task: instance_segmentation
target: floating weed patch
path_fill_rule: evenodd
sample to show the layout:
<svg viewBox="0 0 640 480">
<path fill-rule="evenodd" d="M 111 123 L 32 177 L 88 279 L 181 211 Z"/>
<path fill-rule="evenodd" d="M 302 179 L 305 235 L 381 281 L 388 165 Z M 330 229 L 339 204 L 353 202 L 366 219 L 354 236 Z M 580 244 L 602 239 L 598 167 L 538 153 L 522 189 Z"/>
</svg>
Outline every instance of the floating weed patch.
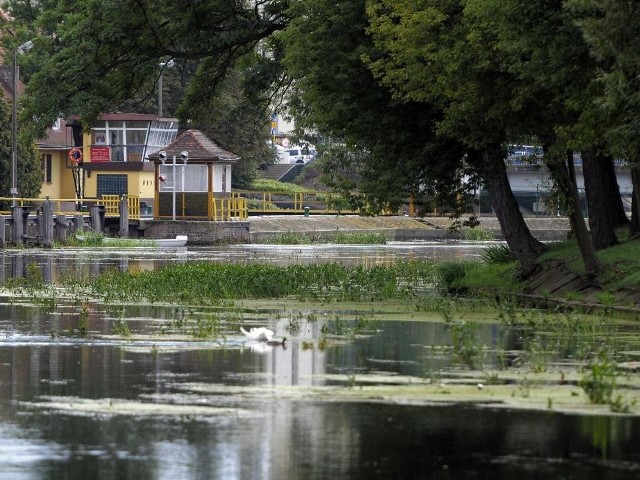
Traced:
<svg viewBox="0 0 640 480">
<path fill-rule="evenodd" d="M 271 236 L 264 240 L 264 244 L 287 245 L 306 245 L 312 243 L 311 238 L 309 236 L 296 232 L 285 232 L 277 235 Z"/>
<path fill-rule="evenodd" d="M 111 270 L 89 280 L 89 285 L 95 293 L 109 301 L 127 301 L 168 302 L 179 304 L 210 305 L 229 300 L 252 298 L 283 298 L 292 297 L 309 300 L 370 301 L 407 298 L 435 284 L 437 279 L 433 262 L 408 262 L 389 265 L 377 265 L 372 267 L 356 266 L 347 266 L 335 263 L 324 264 L 280 266 L 261 264 L 193 263 L 167 266 L 154 271 L 122 272 Z"/>
<path fill-rule="evenodd" d="M 378 232 L 337 232 L 335 236 L 331 239 L 331 243 L 340 244 L 365 245 L 378 245 L 387 244 L 388 238 L 386 234 Z"/>
<path fill-rule="evenodd" d="M 197 405 L 183 405 L 168 403 L 153 403 L 142 401 L 131 401 L 116 399 L 86 399 L 75 397 L 50 397 L 42 397 L 40 402 L 20 402 L 23 406 L 77 416 L 88 416 L 92 417 L 96 415 L 108 417 L 117 416 L 127 416 L 138 417 L 142 416 L 183 417 L 191 422 L 194 416 L 203 417 L 215 416 L 234 417 L 253 417 L 257 414 L 247 409 L 237 408 L 216 407 Z"/>
<path fill-rule="evenodd" d="M 481 227 L 475 227 L 471 228 L 462 230 L 462 234 L 465 240 L 472 241 L 489 241 L 495 239 L 495 235 L 491 230 Z"/>
</svg>

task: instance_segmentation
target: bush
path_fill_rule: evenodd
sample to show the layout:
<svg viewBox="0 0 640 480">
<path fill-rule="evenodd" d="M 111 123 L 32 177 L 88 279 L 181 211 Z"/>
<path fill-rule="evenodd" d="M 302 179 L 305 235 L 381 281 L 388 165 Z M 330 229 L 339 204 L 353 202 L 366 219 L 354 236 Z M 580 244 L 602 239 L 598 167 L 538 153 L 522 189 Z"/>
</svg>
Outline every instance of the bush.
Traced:
<svg viewBox="0 0 640 480">
<path fill-rule="evenodd" d="M 456 290 L 455 283 L 465 277 L 465 269 L 466 265 L 464 262 L 454 261 L 443 261 L 436 264 L 436 268 L 438 273 L 438 277 L 440 281 L 440 289 L 444 292 L 451 292 Z"/>
<path fill-rule="evenodd" d="M 466 240 L 477 241 L 490 241 L 495 239 L 494 233 L 490 230 L 480 227 L 473 227 L 475 228 L 466 229 L 462 231 L 463 238 Z"/>
<path fill-rule="evenodd" d="M 515 255 L 513 253 L 507 245 L 503 244 L 504 245 L 492 245 L 488 247 L 483 253 L 481 258 L 485 263 L 494 264 L 507 264 L 516 261 Z"/>
</svg>

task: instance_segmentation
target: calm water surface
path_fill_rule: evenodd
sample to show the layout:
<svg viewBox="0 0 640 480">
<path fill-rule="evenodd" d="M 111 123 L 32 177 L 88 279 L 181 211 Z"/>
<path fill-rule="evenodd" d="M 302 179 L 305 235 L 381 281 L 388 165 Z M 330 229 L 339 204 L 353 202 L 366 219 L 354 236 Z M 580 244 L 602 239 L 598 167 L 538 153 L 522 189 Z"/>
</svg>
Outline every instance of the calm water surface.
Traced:
<svg viewBox="0 0 640 480">
<path fill-rule="evenodd" d="M 54 308 L 19 304 L 0 298 L 0 479 L 9 479 L 425 479 L 558 479 L 628 479 L 640 477 L 640 422 L 631 416 L 585 416 L 546 412 L 527 412 L 465 406 L 418 406 L 365 402 L 330 401 L 309 396 L 278 396 L 269 393 L 342 384 L 354 373 L 390 378 L 397 375 L 426 376 L 452 367 L 451 359 L 426 348 L 452 343 L 446 324 L 381 320 L 347 341 L 332 342 L 325 350 L 317 347 L 323 325 L 332 323 L 315 310 L 318 322 L 300 321 L 295 335 L 291 335 L 292 319 L 270 312 L 267 323 L 254 312 L 242 312 L 240 324 L 262 324 L 291 339 L 285 347 L 246 343 L 235 326 L 225 332 L 226 348 L 212 341 L 194 343 L 177 338 L 151 342 L 132 342 L 111 333 L 114 318 L 125 318 L 133 331 L 146 333 L 166 322 L 174 322 L 185 313 L 176 307 L 130 306 L 118 313 L 95 303 L 89 306 L 86 337 L 72 333 L 78 322 L 78 306 L 61 304 Z M 246 246 L 168 251 L 118 251 L 1 252 L 3 277 L 22 276 L 36 265 L 48 279 L 71 272 L 98 272 L 105 268 L 155 268 L 168 262 L 211 261 L 255 261 L 286 262 L 342 261 L 354 264 L 371 264 L 409 258 L 457 258 L 480 255 L 482 246 L 400 244 L 383 247 L 283 247 Z M 515 345 L 518 337 L 503 333 L 499 325 L 485 324 L 478 333 L 487 346 L 502 339 Z M 153 413 L 140 407 L 159 406 Z M 117 406 L 99 409 L 96 405 Z"/>
</svg>

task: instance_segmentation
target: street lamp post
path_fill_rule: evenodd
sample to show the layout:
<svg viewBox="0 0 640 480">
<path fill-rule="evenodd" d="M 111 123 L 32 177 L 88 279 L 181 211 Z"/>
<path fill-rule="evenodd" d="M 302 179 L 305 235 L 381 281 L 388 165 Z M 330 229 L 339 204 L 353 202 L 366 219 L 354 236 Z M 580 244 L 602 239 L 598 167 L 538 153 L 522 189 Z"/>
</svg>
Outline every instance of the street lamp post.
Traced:
<svg viewBox="0 0 640 480">
<path fill-rule="evenodd" d="M 175 62 L 172 60 L 168 61 L 159 63 L 160 69 L 161 67 L 160 74 L 158 81 L 158 117 L 163 117 L 163 78 L 164 68 L 166 67 L 170 68 L 174 66 Z"/>
<path fill-rule="evenodd" d="M 173 155 L 172 170 L 172 220 L 175 221 L 176 219 L 176 203 L 177 181 L 176 173 L 177 159 L 176 155 Z M 183 165 L 182 180 L 181 191 L 184 191 L 184 167 L 187 163 L 189 156 L 188 151 L 181 151 L 180 158 L 182 159 Z M 165 151 L 159 152 L 159 158 L 164 166 L 167 155 Z"/>
<path fill-rule="evenodd" d="M 12 199 L 12 206 L 17 207 L 17 201 L 18 191 L 17 184 L 17 165 L 18 161 L 17 154 L 17 107 L 18 85 L 18 76 L 17 55 L 31 49 L 33 46 L 33 41 L 29 41 L 13 49 L 12 86 L 12 184 L 10 192 Z"/>
</svg>

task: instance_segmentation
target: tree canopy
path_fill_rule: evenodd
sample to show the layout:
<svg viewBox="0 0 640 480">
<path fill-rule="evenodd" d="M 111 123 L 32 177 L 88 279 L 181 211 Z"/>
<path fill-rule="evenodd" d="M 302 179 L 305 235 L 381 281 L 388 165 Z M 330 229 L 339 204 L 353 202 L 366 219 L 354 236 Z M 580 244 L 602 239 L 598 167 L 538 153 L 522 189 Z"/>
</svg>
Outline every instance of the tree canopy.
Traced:
<svg viewBox="0 0 640 480">
<path fill-rule="evenodd" d="M 226 0 L 203 0 L 196 2 L 184 0 L 115 0 L 107 2 L 100 0 L 87 0 L 80 2 L 56 2 L 54 8 L 45 8 L 33 24 L 39 36 L 35 40 L 37 51 L 46 52 L 48 57 L 29 81 L 24 104 L 24 117 L 32 118 L 37 131 L 41 133 L 60 116 L 79 115 L 85 124 L 90 125 L 101 112 L 113 110 L 124 102 L 138 95 L 144 98 L 152 97 L 159 74 L 159 63 L 171 60 L 197 63 L 195 79 L 200 86 L 199 99 L 208 99 L 214 95 L 220 83 L 241 57 L 254 51 L 259 42 L 287 25 L 284 10 L 286 3 L 281 1 L 247 2 L 230 2 Z"/>
</svg>

